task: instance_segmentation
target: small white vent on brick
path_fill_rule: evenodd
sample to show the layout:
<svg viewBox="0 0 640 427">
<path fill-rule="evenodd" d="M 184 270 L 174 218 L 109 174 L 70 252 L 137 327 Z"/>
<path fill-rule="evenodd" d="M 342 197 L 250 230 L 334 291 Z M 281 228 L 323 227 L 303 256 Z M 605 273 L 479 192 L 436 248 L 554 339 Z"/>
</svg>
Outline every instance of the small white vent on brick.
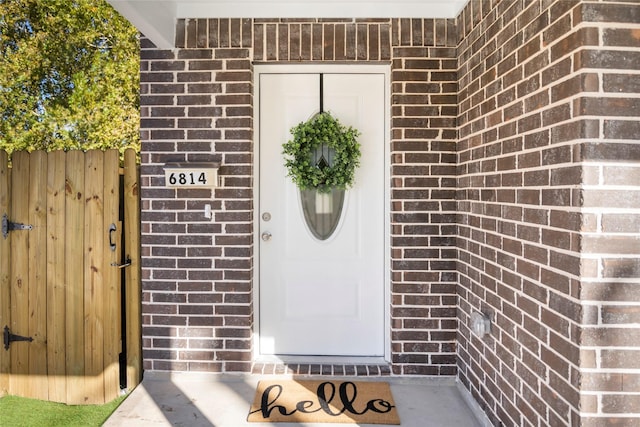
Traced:
<svg viewBox="0 0 640 427">
<path fill-rule="evenodd" d="M 470 322 L 472 331 L 476 336 L 481 338 L 490 333 L 491 326 L 491 322 L 489 317 L 479 312 L 471 312 L 471 317 Z"/>
</svg>

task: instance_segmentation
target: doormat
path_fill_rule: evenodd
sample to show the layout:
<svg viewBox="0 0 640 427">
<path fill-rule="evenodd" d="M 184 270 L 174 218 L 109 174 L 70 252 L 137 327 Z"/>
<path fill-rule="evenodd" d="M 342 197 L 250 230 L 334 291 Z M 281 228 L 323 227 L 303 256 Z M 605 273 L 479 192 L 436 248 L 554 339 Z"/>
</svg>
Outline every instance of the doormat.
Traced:
<svg viewBox="0 0 640 427">
<path fill-rule="evenodd" d="M 315 381 L 271 380 L 258 382 L 256 394 L 247 419 L 248 422 L 336 423 L 350 423 L 399 425 L 400 421 L 389 384 L 385 382 Z"/>
</svg>

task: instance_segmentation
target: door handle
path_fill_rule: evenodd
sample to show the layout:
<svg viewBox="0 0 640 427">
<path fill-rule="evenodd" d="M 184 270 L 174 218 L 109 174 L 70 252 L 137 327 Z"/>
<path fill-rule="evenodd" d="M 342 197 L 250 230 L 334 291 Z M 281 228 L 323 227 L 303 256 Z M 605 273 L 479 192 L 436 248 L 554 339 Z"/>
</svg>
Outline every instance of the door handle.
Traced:
<svg viewBox="0 0 640 427">
<path fill-rule="evenodd" d="M 272 234 L 270 232 L 266 231 L 261 234 L 261 236 L 262 240 L 266 242 L 271 240 L 272 236 Z"/>
</svg>

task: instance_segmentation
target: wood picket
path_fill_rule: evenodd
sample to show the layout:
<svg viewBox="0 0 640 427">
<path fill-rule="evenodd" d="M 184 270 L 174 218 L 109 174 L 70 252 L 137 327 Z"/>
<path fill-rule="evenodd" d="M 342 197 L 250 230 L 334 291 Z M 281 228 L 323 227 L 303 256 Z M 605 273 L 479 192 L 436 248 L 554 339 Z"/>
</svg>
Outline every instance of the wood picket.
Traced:
<svg viewBox="0 0 640 427">
<path fill-rule="evenodd" d="M 142 380 L 142 306 L 141 269 L 139 268 L 141 256 L 140 223 L 139 177 L 135 150 L 126 150 L 124 158 L 124 212 L 125 252 L 130 256 L 131 260 L 136 260 L 137 268 L 125 268 L 126 297 L 125 301 L 126 337 L 126 348 L 127 384 L 138 385 Z"/>
<path fill-rule="evenodd" d="M 10 240 L 0 236 L 0 328 L 3 328 L 10 323 L 10 314 L 11 310 L 10 299 Z M 8 157 L 7 153 L 0 151 L 0 216 L 4 212 L 8 212 L 10 203 L 10 170 L 8 166 Z M 11 356 L 3 347 L 0 351 L 0 396 L 8 394 L 10 387 L 10 381 L 9 374 L 11 366 Z"/>
<path fill-rule="evenodd" d="M 65 340 L 65 316 L 66 312 L 65 289 L 65 265 L 64 261 L 66 232 L 65 223 L 65 182 L 66 160 L 64 151 L 48 152 L 47 197 L 47 275 L 47 357 L 48 393 L 48 399 L 55 401 L 66 401 Z"/>
<path fill-rule="evenodd" d="M 121 169 L 117 150 L 93 151 L 13 152 L 10 165 L 7 153 L 0 152 L 0 217 L 7 214 L 7 222 L 29 225 L 30 229 L 6 230 L 6 237 L 0 234 L 0 328 L 8 327 L 9 333 L 31 339 L 11 342 L 8 349 L 0 348 L 0 397 L 7 394 L 73 404 L 100 404 L 116 399 L 122 386 L 131 389 L 141 381 L 140 278 L 138 171 L 133 150 L 125 153 L 125 167 Z M 122 281 L 125 277 L 127 298 L 122 312 Z M 119 362 L 126 341 L 126 366 Z M 132 266 L 120 269 L 125 254 Z M 126 337 L 122 333 L 122 314 L 126 315 Z M 121 384 L 121 377 L 127 378 L 126 384 Z"/>
</svg>

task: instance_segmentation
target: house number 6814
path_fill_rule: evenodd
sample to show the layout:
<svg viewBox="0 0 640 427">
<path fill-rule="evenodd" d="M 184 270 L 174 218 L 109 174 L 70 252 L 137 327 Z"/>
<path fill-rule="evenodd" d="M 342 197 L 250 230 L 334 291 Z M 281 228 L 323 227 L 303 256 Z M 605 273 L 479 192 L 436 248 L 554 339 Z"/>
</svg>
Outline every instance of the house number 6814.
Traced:
<svg viewBox="0 0 640 427">
<path fill-rule="evenodd" d="M 195 187 L 202 188 L 213 188 L 218 186 L 218 165 L 213 166 L 208 164 L 187 164 L 172 164 L 165 166 L 165 183 L 167 187 L 180 188 L 191 188 Z"/>
<path fill-rule="evenodd" d="M 172 172 L 169 176 L 169 184 L 174 185 L 178 184 L 183 185 L 207 185 L 207 180 L 205 172 L 197 173 L 192 172 L 186 173 L 182 172 L 178 173 Z"/>
</svg>

